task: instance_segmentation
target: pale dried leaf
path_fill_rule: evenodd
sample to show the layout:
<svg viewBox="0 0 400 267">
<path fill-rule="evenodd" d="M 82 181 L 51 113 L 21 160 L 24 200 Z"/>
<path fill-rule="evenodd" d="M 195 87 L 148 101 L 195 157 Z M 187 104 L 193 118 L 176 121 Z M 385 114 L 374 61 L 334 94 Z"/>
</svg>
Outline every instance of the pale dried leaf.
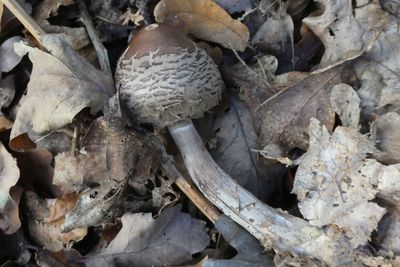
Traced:
<svg viewBox="0 0 400 267">
<path fill-rule="evenodd" d="M 8 107 L 11 103 L 14 97 L 15 91 L 15 76 L 13 75 L 8 75 L 3 79 L 2 80 L 0 76 L 0 108 L 4 108 Z"/>
<path fill-rule="evenodd" d="M 13 186 L 10 190 L 10 197 L 9 201 L 7 201 L 6 205 L 3 209 L 0 214 L 0 229 L 7 235 L 15 233 L 21 226 L 21 222 L 19 216 L 19 206 L 20 200 L 23 190 L 23 188 L 17 185 L 18 186 Z"/>
<path fill-rule="evenodd" d="M 367 154 L 373 151 L 373 142 L 353 128 L 337 127 L 331 136 L 325 126 L 321 126 L 317 120 L 312 119 L 310 126 L 310 147 L 304 155 L 296 173 L 293 190 L 300 202 L 299 207 L 302 214 L 312 224 L 320 227 L 331 224 L 336 224 L 344 230 L 354 248 L 368 241 L 371 232 L 375 229 L 385 210 L 374 203 L 370 202 L 378 192 L 382 178 L 375 175 L 385 167 L 371 159 L 365 159 Z"/>
<path fill-rule="evenodd" d="M 1 44 L 0 49 L 0 74 L 3 72 L 8 72 L 12 70 L 20 61 L 22 57 L 22 56 L 15 53 L 14 50 L 13 45 L 18 42 L 22 40 L 23 38 L 19 36 L 15 36 L 8 39 Z"/>
<path fill-rule="evenodd" d="M 318 71 L 322 71 L 349 60 L 356 58 L 369 49 L 379 34 L 386 22 L 385 16 L 381 16 L 383 13 L 378 3 L 374 2 L 363 6 L 353 11 L 352 0 L 317 0 L 323 7 L 323 13 L 319 16 L 311 16 L 303 19 L 303 23 L 313 31 L 319 38 L 325 46 L 325 52 L 318 67 Z"/>
<path fill-rule="evenodd" d="M 213 42 L 218 43 L 227 48 L 231 48 L 235 50 L 243 51 L 248 45 L 249 35 L 249 31 L 246 26 L 237 20 L 232 19 L 230 15 L 213 1 L 209 0 L 162 0 L 157 5 L 154 11 L 154 14 L 157 22 L 169 24 L 182 29 L 186 32 L 193 34 L 197 38 Z"/>
<path fill-rule="evenodd" d="M 361 103 L 364 114 L 368 116 L 367 119 L 373 120 L 376 114 L 380 115 L 390 111 L 397 111 L 400 106 L 400 46 L 398 45 L 400 41 L 400 35 L 398 30 L 399 26 L 399 21 L 392 18 L 390 23 L 380 35 L 373 47 L 368 52 L 355 62 L 355 69 L 357 77 L 360 82 L 361 86 L 358 92 L 362 101 Z M 387 13 L 379 14 L 381 19 L 387 19 Z M 374 14 L 376 10 L 367 10 L 365 14 Z"/>
<path fill-rule="evenodd" d="M 376 239 L 379 243 L 389 250 L 393 251 L 398 256 L 400 252 L 400 211 L 398 207 L 393 207 L 389 208 L 389 212 L 385 215 L 378 225 L 378 229 Z"/>
<path fill-rule="evenodd" d="M 87 235 L 87 228 L 79 228 L 67 233 L 62 233 L 60 230 L 60 226 L 64 221 L 64 217 L 59 218 L 49 222 L 45 222 L 45 220 L 49 215 L 50 205 L 46 200 L 41 198 L 33 192 L 29 191 L 26 191 L 24 197 L 24 202 L 26 206 L 26 212 L 30 236 L 39 244 L 51 251 L 60 251 L 66 247 L 69 248 L 73 243 L 82 239 Z"/>
<path fill-rule="evenodd" d="M 16 161 L 0 142 L 0 213 L 3 213 L 6 206 L 9 201 L 13 201 L 9 194 L 10 188 L 16 184 L 20 176 L 20 172 L 17 166 Z"/>
<path fill-rule="evenodd" d="M 87 259 L 87 266 L 116 266 L 129 265 L 146 267 L 147 266 L 154 266 L 175 265 L 184 263 L 192 259 L 192 254 L 202 251 L 209 244 L 209 238 L 207 234 L 205 222 L 190 217 L 190 215 L 180 212 L 180 205 L 171 208 L 165 209 L 157 219 L 153 219 L 150 213 L 125 214 L 122 218 L 122 228 L 118 234 L 105 250 L 103 253 Z"/>
<path fill-rule="evenodd" d="M 374 156 L 380 161 L 387 164 L 392 164 L 400 162 L 400 116 L 397 112 L 389 112 L 384 115 L 373 122 L 371 126 L 371 132 L 374 134 L 376 142 L 376 146 L 381 153 L 376 153 Z"/>
<path fill-rule="evenodd" d="M 21 150 L 21 148 L 13 146 L 13 139 L 24 133 L 28 133 L 30 139 L 34 141 L 38 140 L 43 135 L 71 123 L 74 117 L 84 108 L 89 107 L 93 113 L 100 111 L 111 93 L 112 88 L 108 76 L 96 69 L 77 54 L 69 45 L 61 35 L 46 35 L 42 40 L 51 52 L 51 54 L 46 53 L 38 49 L 27 46 L 21 43 L 15 45 L 16 52 L 21 55 L 28 53 L 30 58 L 33 63 L 33 67 L 30 81 L 28 85 L 28 92 L 25 99 L 18 110 L 15 122 L 10 137 L 11 140 L 10 145 L 13 149 Z"/>
<path fill-rule="evenodd" d="M 330 100 L 333 108 L 338 115 L 344 127 L 358 128 L 360 119 L 360 103 L 361 101 L 356 91 L 349 85 L 341 83 L 343 84 L 338 84 L 333 87 Z"/>
</svg>

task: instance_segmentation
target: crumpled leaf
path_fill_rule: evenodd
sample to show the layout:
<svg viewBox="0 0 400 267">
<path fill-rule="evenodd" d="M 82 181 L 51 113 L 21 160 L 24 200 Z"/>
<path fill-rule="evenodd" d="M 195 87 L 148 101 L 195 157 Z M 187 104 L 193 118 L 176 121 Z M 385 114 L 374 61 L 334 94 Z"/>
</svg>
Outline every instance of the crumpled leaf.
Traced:
<svg viewBox="0 0 400 267">
<path fill-rule="evenodd" d="M 375 158 L 384 163 L 389 164 L 400 163 L 400 115 L 395 112 L 389 112 L 384 115 L 373 122 L 371 126 L 371 131 L 374 135 L 376 142 L 376 146 L 380 152 L 374 154 Z"/>
<path fill-rule="evenodd" d="M 246 9 L 252 8 L 255 2 L 257 1 L 253 0 L 215 0 L 215 2 L 229 13 L 232 14 L 240 12 L 246 11 Z"/>
<path fill-rule="evenodd" d="M 16 119 L 10 137 L 10 147 L 15 150 L 20 151 L 31 147 L 20 145 L 18 141 L 23 138 L 22 134 L 27 133 L 29 138 L 34 141 L 38 140 L 42 135 L 46 135 L 51 131 L 62 127 L 72 122 L 73 119 L 83 108 L 90 107 L 93 113 L 100 111 L 111 93 L 112 87 L 111 82 L 105 74 L 96 69 L 78 55 L 69 45 L 61 35 L 46 35 L 42 40 L 46 47 L 51 50 L 51 54 L 46 53 L 36 48 L 29 47 L 20 43 L 15 45 L 16 52 L 21 55 L 28 53 L 33 65 L 31 79 L 28 85 L 28 92 L 17 113 Z"/>
<path fill-rule="evenodd" d="M 396 207 L 389 208 L 389 212 L 385 215 L 379 223 L 378 228 L 376 239 L 380 245 L 385 247 L 389 250 L 393 251 L 397 256 L 400 252 L 400 213 L 399 208 L 395 206 Z"/>
<path fill-rule="evenodd" d="M 52 267 L 56 266 L 71 267 L 84 267 L 83 263 L 76 262 L 76 260 L 81 258 L 82 257 L 79 253 L 79 252 L 73 249 L 68 250 L 64 250 L 57 252 L 53 252 L 46 250 L 40 249 L 36 254 L 35 258 L 38 265 L 42 267 Z"/>
<path fill-rule="evenodd" d="M 14 50 L 13 45 L 18 42 L 22 40 L 23 38 L 19 36 L 15 36 L 8 39 L 1 44 L 0 49 L 0 73 L 4 72 L 8 72 L 12 70 L 20 61 L 22 57 L 22 56 L 15 53 Z"/>
<path fill-rule="evenodd" d="M 21 222 L 19 216 L 19 206 L 20 200 L 23 190 L 23 188 L 17 185 L 18 186 L 13 186 L 10 190 L 10 198 L 7 202 L 5 206 L 1 211 L 0 218 L 0 229 L 6 234 L 12 234 L 16 232 L 21 226 Z"/>
<path fill-rule="evenodd" d="M 120 266 L 125 265 L 146 267 L 154 266 L 175 265 L 184 263 L 192 259 L 192 254 L 202 251 L 209 244 L 209 238 L 207 234 L 205 222 L 190 217 L 190 215 L 180 212 L 181 205 L 178 205 L 174 207 L 165 209 L 157 219 L 153 219 L 151 213 L 139 213 L 135 214 L 127 213 L 122 217 L 122 228 L 115 238 L 101 254 L 86 259 L 86 266 Z"/>
<path fill-rule="evenodd" d="M 366 155 L 374 150 L 372 141 L 354 129 L 342 127 L 337 127 L 331 136 L 325 126 L 321 126 L 317 120 L 312 119 L 310 125 L 310 144 L 306 153 L 302 156 L 302 160 L 297 170 L 293 187 L 293 191 L 298 197 L 300 210 L 304 217 L 309 220 L 310 224 L 320 227 L 331 224 L 336 224 L 344 230 L 354 248 L 367 242 L 371 233 L 376 227 L 378 222 L 386 211 L 374 203 L 370 202 L 377 194 L 381 183 L 386 184 L 385 172 L 388 168 L 371 159 L 366 159 Z"/>
<path fill-rule="evenodd" d="M 17 225 L 9 225 L 9 222 L 15 221 L 12 214 L 7 214 L 11 209 L 15 209 L 16 205 L 17 205 L 10 195 L 10 190 L 17 182 L 20 176 L 20 172 L 17 166 L 16 161 L 0 142 L 0 206 L 0 214 L 2 218 L 2 223 L 0 224 L 1 230 L 6 231 L 7 234 L 10 234 L 18 230 L 19 226 Z"/>
<path fill-rule="evenodd" d="M 361 101 L 357 93 L 350 85 L 344 84 L 338 84 L 333 86 L 330 99 L 332 107 L 339 116 L 342 122 L 342 126 L 347 127 L 356 128 L 359 126 L 360 116 L 360 103 Z"/>
<path fill-rule="evenodd" d="M 70 43 L 74 50 L 79 50 L 90 44 L 90 40 L 86 31 L 85 27 L 72 27 L 53 25 L 47 19 L 56 14 L 60 6 L 66 6 L 70 5 L 75 4 L 74 0 L 43 0 L 35 7 L 33 15 L 34 19 L 36 20 L 46 33 L 62 33 L 66 35 Z"/>
<path fill-rule="evenodd" d="M 308 142 L 308 126 L 311 118 L 318 118 L 328 129 L 332 129 L 334 122 L 334 112 L 330 103 L 330 96 L 332 87 L 340 81 L 340 76 L 343 66 L 340 66 L 319 74 L 312 74 L 288 88 L 283 90 L 266 101 L 261 106 L 257 111 L 263 116 L 262 118 L 260 134 L 260 147 L 262 148 L 271 144 L 277 144 L 282 152 L 281 155 L 285 156 L 292 148 L 299 148 L 303 150 L 307 150 Z"/>
<path fill-rule="evenodd" d="M 169 24 L 175 27 L 183 29 L 185 32 L 193 34 L 197 38 L 213 42 L 218 43 L 227 48 L 231 48 L 235 50 L 244 51 L 248 45 L 249 35 L 249 31 L 247 27 L 237 20 L 232 19 L 230 15 L 214 2 L 210 0 L 161 0 L 154 9 L 154 15 L 157 22 Z"/>
<path fill-rule="evenodd" d="M 254 151 L 257 147 L 258 138 L 256 134 L 252 119 L 251 114 L 241 102 L 234 98 L 229 98 L 229 110 L 217 115 L 213 122 L 212 131 L 215 135 L 217 144 L 215 149 L 211 150 L 211 154 L 218 165 L 223 169 L 242 186 L 254 194 L 259 198 L 263 199 L 266 193 L 269 189 L 262 176 L 259 169 L 257 155 Z"/>
<path fill-rule="evenodd" d="M 15 76 L 11 74 L 12 75 L 7 75 L 3 80 L 0 76 L 0 108 L 4 108 L 8 107 L 11 103 L 14 97 L 15 91 Z M 4 118 L 3 114 L 1 116 Z"/>
<path fill-rule="evenodd" d="M 60 226 L 64 221 L 64 215 L 60 212 L 54 212 L 50 213 L 50 210 L 60 210 L 66 212 L 76 203 L 76 197 L 61 198 L 50 201 L 41 198 L 35 193 L 31 191 L 25 191 L 24 196 L 24 202 L 26 206 L 26 210 L 29 232 L 32 238 L 39 244 L 45 247 L 46 249 L 54 252 L 59 251 L 65 248 L 69 248 L 73 243 L 82 239 L 87 235 L 87 228 L 76 229 L 67 233 L 61 233 Z"/>
<path fill-rule="evenodd" d="M 310 16 L 301 21 L 314 32 L 320 39 L 325 47 L 325 52 L 318 66 L 319 71 L 322 71 L 349 60 L 356 58 L 369 49 L 382 30 L 387 21 L 377 1 L 367 4 L 362 1 L 355 1 L 361 6 L 353 9 L 351 0 L 317 0 L 323 7 L 323 13 L 318 16 Z"/>
<path fill-rule="evenodd" d="M 364 55 L 355 61 L 355 70 L 357 78 L 360 82 L 360 86 L 358 93 L 362 101 L 361 104 L 364 115 L 371 121 L 378 115 L 382 115 L 389 111 L 397 111 L 400 106 L 400 63 L 400 49 L 399 45 L 400 39 L 400 35 L 398 31 L 399 23 L 398 21 L 384 12 L 380 12 L 375 10 L 366 10 L 367 14 L 379 13 L 379 18 L 383 20 L 390 18 L 390 22 L 384 30 L 379 36 L 372 48 Z"/>
</svg>

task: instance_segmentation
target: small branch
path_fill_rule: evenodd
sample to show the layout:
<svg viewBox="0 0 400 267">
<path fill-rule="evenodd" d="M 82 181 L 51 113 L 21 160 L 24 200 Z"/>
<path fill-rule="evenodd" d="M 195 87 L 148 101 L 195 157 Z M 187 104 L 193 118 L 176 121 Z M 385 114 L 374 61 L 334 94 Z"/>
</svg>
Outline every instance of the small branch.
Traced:
<svg viewBox="0 0 400 267">
<path fill-rule="evenodd" d="M 162 168 L 166 175 L 172 178 L 175 178 L 175 183 L 178 187 L 191 201 L 196 207 L 200 209 L 205 216 L 214 224 L 221 216 L 220 212 L 192 185 L 187 181 L 170 160 L 166 160 L 166 161 L 162 163 Z"/>
<path fill-rule="evenodd" d="M 104 73 L 106 73 L 110 80 L 111 81 L 113 81 L 113 79 L 107 51 L 106 48 L 105 48 L 97 35 L 84 0 L 77 0 L 79 1 L 75 1 L 78 3 L 81 14 L 81 18 L 82 22 L 85 26 L 87 32 L 92 42 L 98 56 L 99 63 L 101 68 Z M 115 89 L 113 88 L 113 89 L 115 93 Z"/>
<path fill-rule="evenodd" d="M 41 46 L 45 47 L 41 41 L 42 37 L 46 34 L 44 31 L 34 19 L 24 10 L 16 0 L 0 0 L 9 10 L 23 25 L 34 38 L 38 41 Z"/>
</svg>

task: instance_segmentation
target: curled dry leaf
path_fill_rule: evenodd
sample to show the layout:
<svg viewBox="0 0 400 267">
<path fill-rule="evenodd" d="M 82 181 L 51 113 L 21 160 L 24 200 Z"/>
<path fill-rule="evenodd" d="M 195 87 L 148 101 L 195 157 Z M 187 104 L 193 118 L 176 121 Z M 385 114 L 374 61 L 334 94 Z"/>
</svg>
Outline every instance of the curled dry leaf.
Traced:
<svg viewBox="0 0 400 267">
<path fill-rule="evenodd" d="M 303 19 L 303 23 L 313 31 L 320 39 L 325 47 L 325 52 L 318 66 L 318 71 L 322 71 L 349 60 L 356 58 L 369 49 L 380 33 L 387 22 L 387 16 L 381 16 L 383 12 L 376 0 L 368 4 L 362 4 L 353 11 L 352 0 L 318 0 L 317 2 L 321 3 L 323 7 L 323 13 L 318 16 L 311 16 Z"/>
<path fill-rule="evenodd" d="M 398 256 L 400 252 L 400 211 L 398 206 L 396 207 L 389 208 L 389 212 L 385 215 L 378 225 L 378 229 L 376 239 L 380 244 L 392 251 Z"/>
<path fill-rule="evenodd" d="M 17 205 L 15 201 L 11 198 L 10 194 L 10 190 L 17 182 L 20 176 L 20 172 L 17 166 L 16 161 L 0 142 L 0 207 L 1 223 L 0 225 L 2 230 L 10 234 L 18 230 L 19 226 L 18 227 L 19 221 L 18 219 L 17 225 L 10 225 L 13 221 L 17 221 L 13 218 L 15 217 L 12 213 L 8 213 L 12 210 L 16 211 L 15 210 Z"/>
<path fill-rule="evenodd" d="M 19 36 L 15 36 L 8 39 L 1 44 L 0 49 L 0 73 L 4 72 L 8 72 L 12 70 L 20 61 L 22 57 L 22 56 L 15 53 L 14 50 L 13 45 L 18 42 L 22 40 L 23 38 Z"/>
<path fill-rule="evenodd" d="M 56 14 L 60 6 L 67 6 L 75 4 L 74 0 L 44 0 L 39 3 L 35 8 L 33 14 L 34 19 L 36 20 L 46 33 L 62 33 L 66 35 L 71 45 L 75 50 L 79 50 L 90 44 L 90 40 L 84 27 L 71 27 L 63 26 L 51 25 L 48 18 Z"/>
<path fill-rule="evenodd" d="M 293 187 L 293 193 L 297 194 L 300 210 L 304 217 L 313 225 L 320 227 L 331 224 L 336 224 L 344 230 L 354 248 L 367 242 L 372 231 L 377 227 L 377 223 L 385 213 L 385 209 L 369 201 L 375 198 L 381 188 L 393 181 L 387 177 L 393 174 L 399 177 L 398 166 L 394 174 L 390 165 L 386 167 L 371 159 L 366 159 L 367 153 L 374 151 L 373 142 L 364 135 L 360 134 L 356 129 L 337 127 L 331 136 L 325 126 L 320 125 L 317 120 L 312 119 L 310 126 L 310 145 L 297 170 Z"/>
<path fill-rule="evenodd" d="M 389 164 L 400 163 L 400 115 L 395 112 L 389 112 L 384 115 L 373 122 L 371 126 L 371 131 L 375 137 L 377 147 L 380 152 L 374 154 L 375 158 L 384 163 Z"/>
<path fill-rule="evenodd" d="M 234 20 L 229 14 L 214 2 L 211 0 L 161 0 L 154 9 L 155 20 L 159 23 L 165 23 L 184 30 L 185 32 L 193 34 L 197 38 L 221 44 L 222 46 L 236 50 L 243 51 L 248 46 L 249 34 L 248 28 L 238 20 Z"/>
<path fill-rule="evenodd" d="M 10 190 L 10 200 L 6 203 L 5 207 L 1 210 L 0 217 L 0 229 L 3 230 L 4 234 L 12 234 L 16 232 L 20 227 L 21 226 L 21 222 L 19 216 L 19 206 L 20 200 L 23 190 L 23 188 L 17 185 L 18 186 L 13 186 Z"/>
<path fill-rule="evenodd" d="M 122 217 L 122 228 L 118 234 L 105 250 L 101 253 L 86 259 L 86 266 L 121 266 L 125 265 L 149 267 L 152 266 L 177 265 L 192 260 L 192 254 L 202 251 L 209 244 L 209 238 L 207 234 L 205 222 L 190 217 L 190 215 L 180 212 L 180 205 L 170 208 L 165 209 L 157 219 L 153 219 L 151 213 L 139 213 L 135 214 L 127 213 Z"/>
<path fill-rule="evenodd" d="M 48 250 L 55 252 L 71 246 L 76 241 L 83 239 L 87 233 L 87 228 L 82 228 L 76 229 L 67 233 L 62 233 L 60 230 L 60 226 L 64 221 L 64 217 L 61 212 L 54 212 L 50 213 L 50 210 L 64 211 L 66 212 L 70 207 L 75 205 L 77 197 L 60 198 L 52 201 L 47 201 L 41 198 L 35 193 L 27 190 L 24 194 L 24 202 L 26 209 L 29 232 L 34 241 L 43 246 Z"/>
<path fill-rule="evenodd" d="M 111 93 L 112 89 L 111 82 L 105 74 L 96 69 L 77 54 L 64 39 L 62 35 L 47 35 L 41 40 L 50 50 L 51 54 L 42 51 L 36 48 L 30 47 L 20 43 L 15 45 L 15 50 L 20 56 L 29 53 L 29 57 L 33 64 L 31 79 L 28 85 L 28 91 L 25 99 L 18 110 L 15 122 L 10 137 L 10 147 L 14 150 L 20 151 L 34 147 L 34 145 L 27 146 L 20 141 L 28 137 L 35 142 L 42 136 L 71 123 L 74 117 L 84 108 L 89 107 L 93 113 L 100 111 Z M 28 136 L 24 137 L 25 132 Z"/>
</svg>

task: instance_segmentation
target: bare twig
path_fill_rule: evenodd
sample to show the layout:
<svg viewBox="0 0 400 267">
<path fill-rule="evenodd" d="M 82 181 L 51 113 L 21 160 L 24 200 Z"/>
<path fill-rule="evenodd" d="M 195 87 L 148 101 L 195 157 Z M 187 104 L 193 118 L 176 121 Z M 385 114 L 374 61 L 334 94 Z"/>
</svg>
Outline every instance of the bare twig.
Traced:
<svg viewBox="0 0 400 267">
<path fill-rule="evenodd" d="M 43 44 L 41 39 L 45 34 L 44 30 L 40 27 L 38 23 L 24 10 L 16 0 L 0 0 L 9 10 L 23 25 L 32 35 L 39 43 L 41 45 L 46 48 Z"/>
<path fill-rule="evenodd" d="M 78 3 L 81 14 L 81 18 L 82 22 L 85 26 L 87 32 L 92 42 L 97 54 L 100 66 L 103 72 L 105 72 L 111 81 L 113 81 L 113 79 L 107 51 L 106 48 L 105 48 L 97 35 L 95 30 L 87 8 L 85 3 L 84 0 L 78 0 L 77 3 Z M 116 89 L 112 88 L 114 89 L 114 94 L 115 90 Z"/>
</svg>

